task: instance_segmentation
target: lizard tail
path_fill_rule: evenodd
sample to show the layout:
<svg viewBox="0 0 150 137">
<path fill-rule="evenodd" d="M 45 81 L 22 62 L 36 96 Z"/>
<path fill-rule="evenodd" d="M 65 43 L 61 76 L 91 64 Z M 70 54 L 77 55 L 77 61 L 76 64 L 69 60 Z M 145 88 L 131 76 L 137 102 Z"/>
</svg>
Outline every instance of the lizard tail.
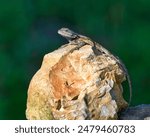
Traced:
<svg viewBox="0 0 150 137">
<path fill-rule="evenodd" d="M 131 104 L 132 98 L 132 85 L 131 80 L 129 75 L 127 73 L 127 78 L 129 89 L 130 94 L 128 103 L 130 107 Z"/>
</svg>

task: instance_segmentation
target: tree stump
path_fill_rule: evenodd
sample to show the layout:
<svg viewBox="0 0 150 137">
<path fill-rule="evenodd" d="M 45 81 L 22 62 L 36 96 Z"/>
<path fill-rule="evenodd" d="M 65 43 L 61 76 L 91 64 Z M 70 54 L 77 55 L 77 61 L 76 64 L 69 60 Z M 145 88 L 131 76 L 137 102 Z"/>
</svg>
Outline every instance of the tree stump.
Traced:
<svg viewBox="0 0 150 137">
<path fill-rule="evenodd" d="M 66 119 L 71 120 L 88 119 L 92 120 L 99 119 L 118 119 L 118 113 L 122 110 L 127 108 L 128 104 L 124 99 L 122 95 L 123 89 L 121 85 L 126 78 L 124 72 L 121 68 L 116 62 L 116 60 L 102 54 L 95 54 L 98 49 L 92 47 L 92 45 L 85 45 L 78 49 L 74 48 L 78 45 L 67 44 L 56 50 L 44 56 L 41 68 L 33 77 L 29 85 L 28 94 L 26 114 L 27 119 Z"/>
</svg>

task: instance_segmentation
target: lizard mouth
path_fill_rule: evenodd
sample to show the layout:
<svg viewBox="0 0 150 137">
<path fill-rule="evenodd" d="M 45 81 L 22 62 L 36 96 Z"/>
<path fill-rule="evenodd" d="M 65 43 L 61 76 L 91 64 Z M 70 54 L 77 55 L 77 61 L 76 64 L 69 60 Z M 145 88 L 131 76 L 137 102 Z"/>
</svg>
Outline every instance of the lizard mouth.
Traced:
<svg viewBox="0 0 150 137">
<path fill-rule="evenodd" d="M 58 30 L 58 34 L 62 35 L 62 31 L 60 30 Z"/>
<path fill-rule="evenodd" d="M 76 33 L 72 31 L 67 28 L 62 28 L 58 30 L 58 34 L 59 34 L 64 37 L 67 38 L 72 39 L 77 38 L 77 34 Z"/>
</svg>

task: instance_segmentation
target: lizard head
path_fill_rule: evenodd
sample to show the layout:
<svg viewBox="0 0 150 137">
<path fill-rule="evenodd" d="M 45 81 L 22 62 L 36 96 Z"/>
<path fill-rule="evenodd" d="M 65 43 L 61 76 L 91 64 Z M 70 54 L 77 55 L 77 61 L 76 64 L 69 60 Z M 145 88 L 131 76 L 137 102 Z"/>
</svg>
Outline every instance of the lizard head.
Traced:
<svg viewBox="0 0 150 137">
<path fill-rule="evenodd" d="M 67 28 L 62 28 L 58 30 L 58 34 L 59 34 L 69 40 L 72 40 L 78 37 L 78 35 L 74 32 L 71 30 Z"/>
</svg>

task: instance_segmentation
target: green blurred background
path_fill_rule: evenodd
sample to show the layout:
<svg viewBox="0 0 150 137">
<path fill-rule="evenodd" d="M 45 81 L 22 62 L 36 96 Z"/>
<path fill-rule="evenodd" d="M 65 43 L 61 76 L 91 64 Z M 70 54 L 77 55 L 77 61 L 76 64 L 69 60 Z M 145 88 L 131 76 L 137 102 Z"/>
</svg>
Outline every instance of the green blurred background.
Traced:
<svg viewBox="0 0 150 137">
<path fill-rule="evenodd" d="M 27 94 L 28 85 L 32 77 L 40 67 L 44 55 L 56 49 L 63 44 L 67 42 L 66 40 L 62 38 L 57 34 L 57 30 L 62 27 L 67 27 L 87 36 L 100 43 L 113 53 L 121 58 L 127 67 L 132 80 L 133 90 L 132 106 L 145 103 L 150 103 L 150 0 L 91 0 L 82 1 L 80 0 L 9 0 L 1 0 L 0 3 L 0 119 L 26 119 L 25 114 Z M 124 82 L 124 95 L 126 99 L 128 99 L 129 93 L 127 82 Z"/>
</svg>

